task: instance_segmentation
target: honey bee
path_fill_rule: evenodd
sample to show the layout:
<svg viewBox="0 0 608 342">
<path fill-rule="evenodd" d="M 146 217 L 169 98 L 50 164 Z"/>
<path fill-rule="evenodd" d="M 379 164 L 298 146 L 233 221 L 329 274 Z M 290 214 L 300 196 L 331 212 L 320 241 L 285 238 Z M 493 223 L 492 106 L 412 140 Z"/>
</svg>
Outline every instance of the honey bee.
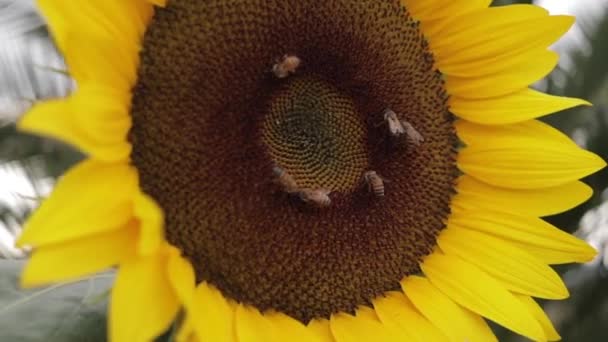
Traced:
<svg viewBox="0 0 608 342">
<path fill-rule="evenodd" d="M 272 71 L 277 78 L 284 78 L 294 73 L 301 63 L 301 59 L 294 55 L 289 55 L 285 54 L 277 63 L 272 66 Z"/>
<path fill-rule="evenodd" d="M 383 197 L 385 194 L 385 189 L 384 185 L 385 179 L 378 175 L 376 171 L 366 171 L 363 177 L 368 186 L 369 191 L 373 191 L 374 194 L 378 197 Z"/>
<path fill-rule="evenodd" d="M 315 205 L 319 207 L 327 207 L 331 204 L 331 200 L 328 195 L 332 192 L 326 189 L 317 189 L 303 188 L 298 194 L 300 198 L 303 202 L 308 203 Z"/>
<path fill-rule="evenodd" d="M 277 166 L 273 166 L 273 172 L 276 177 L 275 182 L 281 186 L 284 191 L 291 194 L 298 193 L 300 190 L 297 183 L 291 175 L 287 171 Z"/>
<path fill-rule="evenodd" d="M 408 141 L 414 145 L 419 146 L 424 140 L 421 134 L 408 122 L 404 120 L 400 120 L 395 112 L 390 109 L 386 109 L 384 113 L 384 119 L 388 125 L 389 132 L 393 137 L 398 137 L 404 134 L 406 135 Z"/>
</svg>

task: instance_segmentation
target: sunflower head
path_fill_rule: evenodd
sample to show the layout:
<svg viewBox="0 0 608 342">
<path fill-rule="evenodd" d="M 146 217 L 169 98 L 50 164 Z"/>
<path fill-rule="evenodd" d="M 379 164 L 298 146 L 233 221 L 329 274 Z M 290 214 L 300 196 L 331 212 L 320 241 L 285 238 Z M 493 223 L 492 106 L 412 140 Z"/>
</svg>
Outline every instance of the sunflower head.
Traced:
<svg viewBox="0 0 608 342">
<path fill-rule="evenodd" d="M 40 1 L 79 88 L 70 98 L 39 105 L 20 123 L 22 128 L 68 140 L 90 154 L 90 159 L 75 167 L 59 182 L 56 192 L 31 219 L 21 241 L 36 248 L 23 280 L 29 284 L 66 279 L 118 264 L 119 268 L 111 305 L 111 333 L 115 341 L 151 340 L 170 324 L 180 306 L 186 311 L 179 339 L 284 341 L 295 335 L 314 341 L 386 340 L 443 341 L 495 341 L 483 316 L 537 341 L 553 339 L 558 335 L 532 297 L 555 299 L 566 297 L 568 292 L 548 264 L 589 260 L 593 249 L 537 218 L 570 208 L 589 196 L 588 188 L 576 180 L 603 166 L 601 159 L 576 147 L 569 139 L 533 118 L 550 112 L 586 103 L 581 100 L 548 96 L 526 88 L 553 68 L 557 60 L 547 47 L 573 23 L 569 17 L 553 17 L 535 6 L 488 8 L 488 1 L 375 1 L 371 0 L 301 1 L 247 0 L 219 1 L 173 0 L 153 14 L 153 5 L 141 0 L 85 4 L 82 11 L 67 1 Z M 44 272 L 45 265 L 79 259 L 56 273 Z M 84 199 L 70 207 L 77 190 Z"/>
<path fill-rule="evenodd" d="M 304 322 L 342 311 L 351 312 L 387 291 L 398 289 L 400 280 L 406 275 L 418 273 L 420 260 L 432 251 L 437 234 L 445 225 L 456 175 L 455 156 L 456 136 L 441 74 L 434 68 L 432 55 L 418 22 L 397 2 L 359 1 L 355 3 L 327 2 L 302 2 L 286 5 L 264 1 L 239 2 L 238 11 L 228 2 L 204 3 L 176 2 L 157 14 L 147 31 L 138 82 L 134 92 L 130 139 L 133 145 L 132 161 L 139 171 L 142 189 L 156 199 L 165 212 L 167 239 L 180 247 L 194 264 L 198 279 L 213 284 L 237 301 L 251 304 L 261 310 L 279 310 Z M 389 108 L 427 137 L 423 145 L 416 146 L 392 134 L 384 113 Z M 372 169 L 387 180 L 385 198 L 379 199 L 369 190 L 363 175 Z M 311 202 L 322 204 L 323 199 L 305 201 L 306 190 L 326 189 L 332 205 L 319 211 Z M 273 167 L 279 167 L 296 182 L 291 192 L 275 184 Z M 171 45 L 187 32 L 201 32 L 188 38 L 189 44 L 178 49 Z M 276 69 L 289 69 L 287 76 Z"/>
</svg>

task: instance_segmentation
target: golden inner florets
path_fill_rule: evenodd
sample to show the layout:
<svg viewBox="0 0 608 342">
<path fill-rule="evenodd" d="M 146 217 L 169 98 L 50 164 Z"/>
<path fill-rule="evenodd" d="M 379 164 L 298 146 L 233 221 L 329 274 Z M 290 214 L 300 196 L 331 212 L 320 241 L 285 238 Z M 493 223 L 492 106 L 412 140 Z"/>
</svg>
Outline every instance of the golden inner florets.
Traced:
<svg viewBox="0 0 608 342">
<path fill-rule="evenodd" d="M 281 168 L 290 174 L 301 188 L 326 189 L 333 191 L 350 192 L 360 185 L 361 177 L 368 165 L 366 130 L 364 115 L 357 112 L 354 102 L 348 97 L 343 95 L 328 82 L 309 76 L 292 76 L 277 88 L 279 89 L 273 95 L 268 111 L 263 120 L 262 135 L 271 159 Z"/>
</svg>

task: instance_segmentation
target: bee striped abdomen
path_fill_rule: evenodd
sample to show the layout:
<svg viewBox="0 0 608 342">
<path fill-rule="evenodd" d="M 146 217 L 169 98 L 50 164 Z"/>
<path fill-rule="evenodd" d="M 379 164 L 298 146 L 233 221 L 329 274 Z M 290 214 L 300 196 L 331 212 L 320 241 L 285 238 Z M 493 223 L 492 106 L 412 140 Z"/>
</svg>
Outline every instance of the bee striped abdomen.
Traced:
<svg viewBox="0 0 608 342">
<path fill-rule="evenodd" d="M 385 194 L 384 180 L 374 171 L 368 171 L 364 174 L 364 178 L 368 185 L 368 189 L 373 192 L 375 196 L 379 197 L 383 197 Z"/>
</svg>

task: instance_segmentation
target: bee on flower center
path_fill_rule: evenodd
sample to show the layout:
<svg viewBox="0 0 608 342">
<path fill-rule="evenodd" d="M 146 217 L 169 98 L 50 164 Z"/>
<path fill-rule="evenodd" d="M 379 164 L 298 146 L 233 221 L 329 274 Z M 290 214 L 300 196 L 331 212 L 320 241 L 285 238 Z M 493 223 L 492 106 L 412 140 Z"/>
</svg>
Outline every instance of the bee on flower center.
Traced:
<svg viewBox="0 0 608 342">
<path fill-rule="evenodd" d="M 274 181 L 281 186 L 282 190 L 290 194 L 298 193 L 300 190 L 298 185 L 294 178 L 286 171 L 278 166 L 273 166 L 273 172 L 276 177 Z"/>
<path fill-rule="evenodd" d="M 303 188 L 298 194 L 300 198 L 303 202 L 308 203 L 314 205 L 318 207 L 327 207 L 331 204 L 331 200 L 328 195 L 332 192 L 326 189 L 317 189 Z"/>
<path fill-rule="evenodd" d="M 417 146 L 419 146 L 424 140 L 423 136 L 414 128 L 412 124 L 405 120 L 399 119 L 397 115 L 394 111 L 390 109 L 386 109 L 384 113 L 384 120 L 386 121 L 390 135 L 394 137 L 399 137 L 405 135 L 408 141 L 409 142 Z"/>
<path fill-rule="evenodd" d="M 368 190 L 373 193 L 378 197 L 383 197 L 385 194 L 385 187 L 384 185 L 385 179 L 376 173 L 374 170 L 365 172 L 363 177 L 368 186 Z"/>
<path fill-rule="evenodd" d="M 291 74 L 295 73 L 297 68 L 299 67 L 302 62 L 300 58 L 294 55 L 290 55 L 286 54 L 272 67 L 272 71 L 277 78 L 285 78 Z"/>
</svg>

